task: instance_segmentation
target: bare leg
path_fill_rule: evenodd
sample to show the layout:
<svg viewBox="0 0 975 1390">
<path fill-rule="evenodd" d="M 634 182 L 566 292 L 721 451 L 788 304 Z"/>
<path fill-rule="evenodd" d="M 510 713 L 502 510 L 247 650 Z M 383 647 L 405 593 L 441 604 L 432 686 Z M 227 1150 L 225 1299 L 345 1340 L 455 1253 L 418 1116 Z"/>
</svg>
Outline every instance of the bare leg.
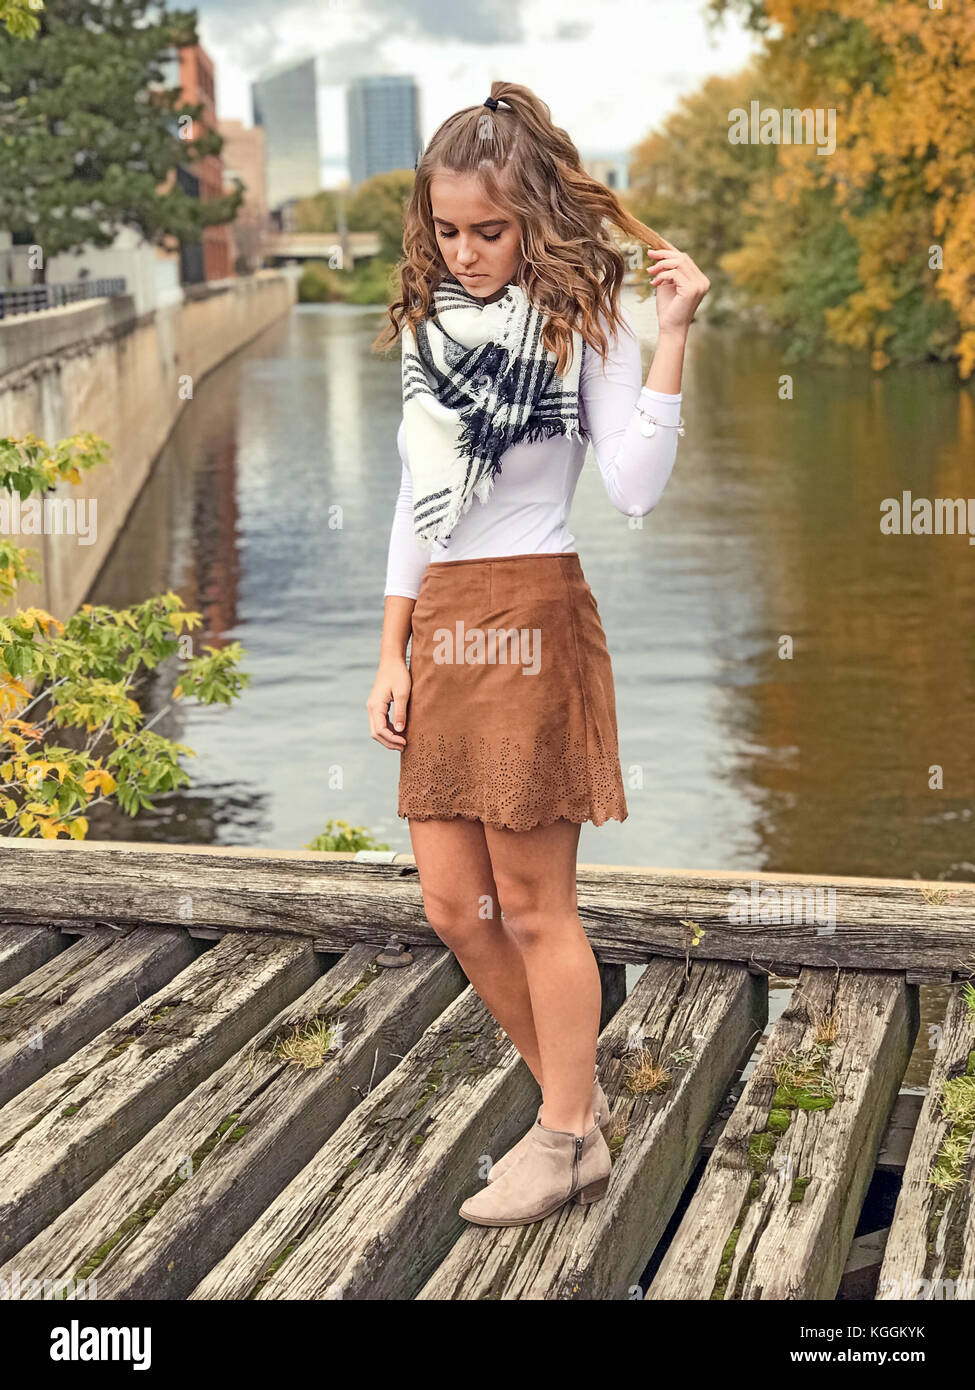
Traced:
<svg viewBox="0 0 975 1390">
<path fill-rule="evenodd" d="M 601 1006 L 601 985 L 597 964 L 578 915 L 575 868 L 580 826 L 562 819 L 551 825 L 521 832 L 487 826 L 483 827 L 493 875 L 506 927 L 519 946 L 526 973 L 544 1084 L 541 1123 L 547 1128 L 582 1135 L 593 1127 L 592 1096 L 595 1057 Z"/>
<path fill-rule="evenodd" d="M 409 820 L 409 829 L 420 880 L 426 916 L 437 935 L 455 955 L 471 985 L 522 1056 L 539 1085 L 543 1084 L 541 1065 L 532 1014 L 532 1003 L 521 950 L 504 928 L 485 838 L 485 828 L 479 821 L 457 820 Z"/>
</svg>

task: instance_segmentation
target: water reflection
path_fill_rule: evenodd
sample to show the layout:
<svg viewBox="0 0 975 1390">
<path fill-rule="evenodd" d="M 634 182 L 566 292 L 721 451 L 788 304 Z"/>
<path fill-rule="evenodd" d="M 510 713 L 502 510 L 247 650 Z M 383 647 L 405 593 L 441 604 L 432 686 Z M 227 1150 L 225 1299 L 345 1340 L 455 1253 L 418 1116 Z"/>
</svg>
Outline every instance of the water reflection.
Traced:
<svg viewBox="0 0 975 1390">
<path fill-rule="evenodd" d="M 948 369 L 887 373 L 796 368 L 793 401 L 778 399 L 783 360 L 774 341 L 712 332 L 692 339 L 685 381 L 686 434 L 666 497 L 640 528 L 613 510 L 591 462 L 582 476 L 573 513 L 574 535 L 604 622 L 613 658 L 629 819 L 582 830 L 582 860 L 883 876 L 970 877 L 972 847 L 975 553 L 962 536 L 882 536 L 880 500 L 909 488 L 917 496 L 964 496 L 972 491 L 975 421 L 971 388 L 958 389 Z M 409 849 L 407 826 L 395 814 L 397 760 L 368 739 L 363 705 L 376 667 L 388 533 L 399 468 L 394 441 L 400 415 L 399 359 L 369 353 L 380 313 L 346 306 L 302 306 L 198 385 L 98 581 L 92 600 L 122 604 L 172 586 L 205 615 L 199 642 L 243 641 L 254 683 L 237 707 L 210 711 L 180 707 L 159 727 L 197 748 L 192 791 L 169 799 L 149 822 L 100 818 L 96 834 L 296 847 L 336 816 L 369 826 L 393 847 Z M 944 767 L 944 789 L 928 788 L 932 765 Z M 157 706 L 165 682 L 155 679 L 148 703 Z"/>
</svg>

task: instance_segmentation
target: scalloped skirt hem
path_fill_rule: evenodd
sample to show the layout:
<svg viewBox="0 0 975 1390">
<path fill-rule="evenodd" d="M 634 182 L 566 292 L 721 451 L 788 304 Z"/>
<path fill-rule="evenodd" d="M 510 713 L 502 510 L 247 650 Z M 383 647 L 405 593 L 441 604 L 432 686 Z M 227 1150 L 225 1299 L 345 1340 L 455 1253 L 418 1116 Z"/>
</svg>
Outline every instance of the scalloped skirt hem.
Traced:
<svg viewBox="0 0 975 1390">
<path fill-rule="evenodd" d="M 612 665 L 598 609 L 575 552 L 428 563 L 413 612 L 410 663 L 412 683 L 400 769 L 397 815 L 416 821 L 463 819 L 518 832 L 563 821 L 599 825 L 628 818 L 619 757 Z"/>
<path fill-rule="evenodd" d="M 576 824 L 591 823 L 597 827 L 613 820 L 621 823 L 627 819 L 628 812 L 624 810 L 621 814 L 613 813 L 601 816 L 594 812 L 577 815 L 563 813 L 527 824 L 513 824 L 506 821 L 491 818 L 489 814 L 479 814 L 456 811 L 421 813 L 405 811 L 397 811 L 398 816 L 409 821 L 453 820 L 460 819 L 480 823 L 490 828 L 507 829 L 517 832 L 521 832 L 531 829 L 547 827 L 561 820 L 565 820 Z"/>
</svg>

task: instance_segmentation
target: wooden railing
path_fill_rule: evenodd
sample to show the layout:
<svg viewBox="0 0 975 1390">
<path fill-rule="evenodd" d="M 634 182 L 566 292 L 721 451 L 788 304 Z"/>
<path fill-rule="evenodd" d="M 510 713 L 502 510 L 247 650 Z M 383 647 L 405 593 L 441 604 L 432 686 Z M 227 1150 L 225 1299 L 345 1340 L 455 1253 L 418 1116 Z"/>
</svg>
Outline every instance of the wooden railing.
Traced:
<svg viewBox="0 0 975 1390">
<path fill-rule="evenodd" d="M 603 962 L 642 963 L 657 955 L 743 963 L 763 973 L 805 966 L 906 971 L 908 983 L 943 982 L 975 974 L 975 884 L 737 872 L 582 865 L 577 868 L 579 912 L 596 956 Z M 154 846 L 111 842 L 77 843 L 0 839 L 0 899 L 7 922 L 150 924 L 187 927 L 202 935 L 247 930 L 311 936 L 318 949 L 336 951 L 361 943 L 384 945 L 392 932 L 420 945 L 440 945 L 425 916 L 416 865 L 411 855 L 371 856 L 216 847 Z"/>
</svg>

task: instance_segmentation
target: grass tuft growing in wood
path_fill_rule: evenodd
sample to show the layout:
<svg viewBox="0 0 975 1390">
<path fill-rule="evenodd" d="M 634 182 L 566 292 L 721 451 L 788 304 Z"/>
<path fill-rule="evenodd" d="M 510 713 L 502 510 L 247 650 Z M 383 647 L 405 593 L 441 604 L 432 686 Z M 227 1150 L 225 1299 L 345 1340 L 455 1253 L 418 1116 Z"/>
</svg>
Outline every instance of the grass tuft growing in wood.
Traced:
<svg viewBox="0 0 975 1390">
<path fill-rule="evenodd" d="M 649 1051 L 643 1047 L 633 1058 L 624 1062 L 623 1073 L 625 1086 L 633 1095 L 658 1093 L 667 1089 L 672 1084 L 672 1075 L 665 1065 L 654 1060 Z"/>
<path fill-rule="evenodd" d="M 278 1040 L 273 1049 L 273 1055 L 283 1060 L 293 1062 L 306 1068 L 315 1068 L 323 1065 L 328 1052 L 332 1050 L 341 1032 L 341 1021 L 333 1023 L 316 1017 L 303 1025 L 296 1026 L 291 1036 Z"/>
</svg>

